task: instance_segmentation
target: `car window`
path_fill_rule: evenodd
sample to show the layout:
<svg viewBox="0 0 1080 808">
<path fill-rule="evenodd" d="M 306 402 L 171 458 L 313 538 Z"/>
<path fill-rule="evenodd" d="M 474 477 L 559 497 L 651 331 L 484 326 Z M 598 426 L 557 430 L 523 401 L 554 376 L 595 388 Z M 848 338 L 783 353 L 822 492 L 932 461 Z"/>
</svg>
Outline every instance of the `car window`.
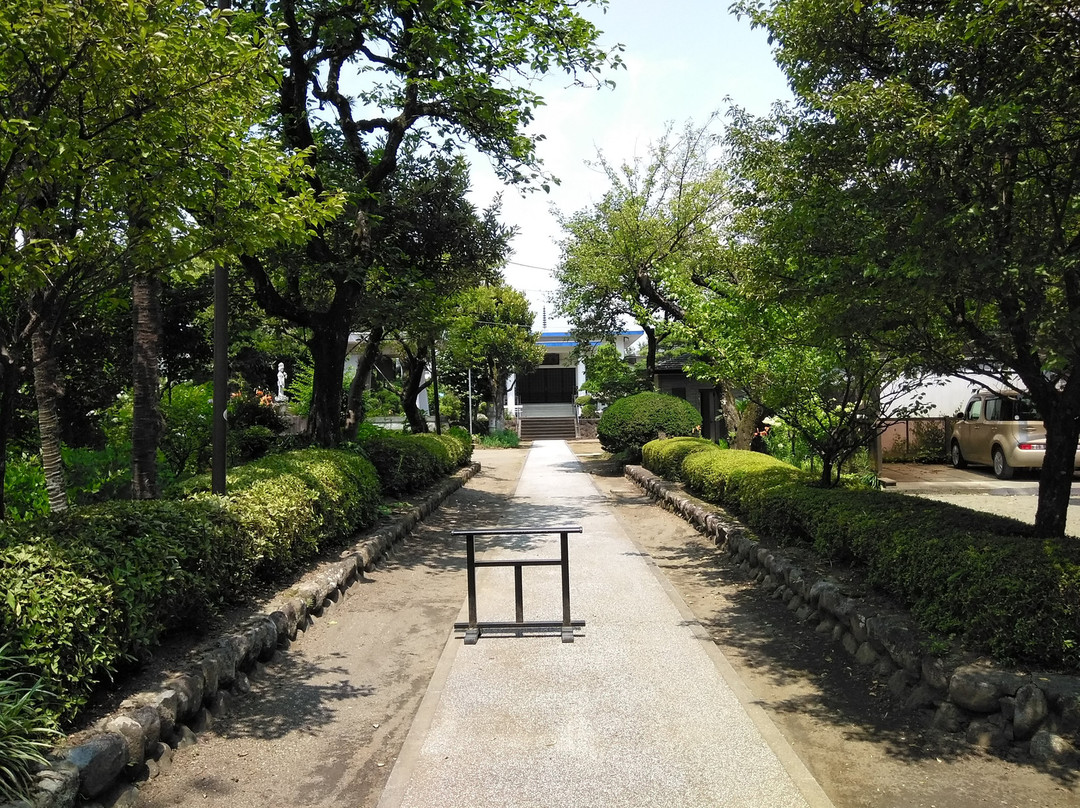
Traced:
<svg viewBox="0 0 1080 808">
<path fill-rule="evenodd" d="M 968 404 L 968 411 L 966 415 L 966 420 L 977 420 L 980 416 L 982 407 L 982 403 L 981 399 L 975 399 Z"/>
<path fill-rule="evenodd" d="M 993 397 L 985 399 L 984 410 L 984 420 L 991 421 L 998 421 L 1003 420 L 1002 415 L 1002 398 Z"/>
<path fill-rule="evenodd" d="M 1043 420 L 1041 414 L 1031 400 L 1026 398 L 1022 398 L 1017 401 L 1013 420 L 1032 421 L 1039 421 Z"/>
</svg>

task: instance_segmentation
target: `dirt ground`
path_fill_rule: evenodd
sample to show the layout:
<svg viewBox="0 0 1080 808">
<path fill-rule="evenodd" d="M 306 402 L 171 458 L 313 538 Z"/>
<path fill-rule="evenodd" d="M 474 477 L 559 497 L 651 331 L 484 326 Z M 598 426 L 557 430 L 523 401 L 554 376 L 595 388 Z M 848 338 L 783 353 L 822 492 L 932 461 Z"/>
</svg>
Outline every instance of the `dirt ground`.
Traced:
<svg viewBox="0 0 1080 808">
<path fill-rule="evenodd" d="M 482 517 L 498 519 L 504 497 L 512 494 L 525 456 L 525 450 L 477 450 L 483 471 L 395 549 L 394 554 L 323 615 L 279 658 L 252 678 L 253 692 L 240 698 L 194 746 L 177 752 L 170 770 L 142 786 L 138 805 L 147 808 L 190 805 L 253 808 L 276 806 L 375 806 L 463 602 L 465 587 L 461 550 L 450 543 L 449 531 Z M 839 808 L 972 808 L 984 806 L 1063 808 L 1080 806 L 1080 786 L 1072 774 L 1043 770 L 1028 762 L 993 757 L 926 730 L 924 718 L 899 711 L 883 686 L 851 661 L 840 646 L 797 625 L 790 613 L 719 558 L 710 544 L 681 520 L 653 504 L 600 454 L 596 442 L 574 442 L 571 447 L 579 454 L 626 532 L 653 558 Z"/>
</svg>

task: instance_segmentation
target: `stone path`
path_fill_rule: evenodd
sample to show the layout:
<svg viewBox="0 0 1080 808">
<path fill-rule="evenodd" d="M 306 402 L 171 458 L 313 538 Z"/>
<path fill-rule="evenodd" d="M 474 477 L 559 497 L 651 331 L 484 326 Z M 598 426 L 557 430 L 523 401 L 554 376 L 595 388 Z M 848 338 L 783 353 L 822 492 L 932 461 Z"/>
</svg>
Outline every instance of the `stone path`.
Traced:
<svg viewBox="0 0 1080 808">
<path fill-rule="evenodd" d="M 563 441 L 538 441 L 531 450 L 516 491 L 498 527 L 533 527 L 580 524 L 584 533 L 570 536 L 572 617 L 587 621 L 573 643 L 561 643 L 558 636 L 510 637 L 486 636 L 470 647 L 456 637 L 448 642 L 378 808 L 418 808 L 493 805 L 546 808 L 655 806 L 796 807 L 828 808 L 832 804 L 677 596 L 619 526 L 602 497 Z M 526 567 L 525 576 L 525 620 L 557 620 L 562 615 L 558 568 Z M 480 620 L 513 620 L 512 571 L 482 568 L 478 573 Z M 531 535 L 477 539 L 479 557 L 558 557 L 558 536 Z M 473 527 L 491 527 L 491 513 L 481 510 Z"/>
</svg>

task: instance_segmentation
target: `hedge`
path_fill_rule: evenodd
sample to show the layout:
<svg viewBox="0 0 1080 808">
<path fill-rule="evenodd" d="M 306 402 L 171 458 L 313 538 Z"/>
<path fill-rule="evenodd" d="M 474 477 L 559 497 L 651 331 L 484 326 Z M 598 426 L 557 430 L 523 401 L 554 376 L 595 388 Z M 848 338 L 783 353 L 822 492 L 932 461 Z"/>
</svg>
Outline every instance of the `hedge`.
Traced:
<svg viewBox="0 0 1080 808">
<path fill-rule="evenodd" d="M 410 434 L 385 430 L 372 430 L 358 439 L 356 445 L 361 453 L 371 461 L 387 494 L 400 494 L 421 490 L 470 460 L 473 448 L 471 438 L 465 430 L 453 427 L 446 435 Z"/>
<path fill-rule="evenodd" d="M 890 493 L 821 488 L 805 473 L 760 453 L 720 450 L 686 455 L 680 471 L 691 491 L 726 508 L 759 533 L 783 543 L 808 543 L 822 558 L 835 562 L 854 562 L 864 567 L 870 583 L 904 603 L 926 630 L 939 636 L 954 637 L 973 650 L 989 653 L 1001 661 L 1080 670 L 1080 539 L 1043 540 L 1033 537 L 1031 527 L 1015 520 L 979 513 L 950 504 Z M 658 446 L 650 451 L 650 457 L 659 457 Z"/>
<path fill-rule="evenodd" d="M 631 460 L 640 459 L 642 447 L 647 443 L 661 437 L 689 436 L 700 430 L 702 416 L 689 402 L 673 396 L 652 392 L 643 392 L 617 400 L 605 409 L 597 425 L 597 435 L 604 450 L 615 453 L 626 452 Z"/>
<path fill-rule="evenodd" d="M 719 445 L 705 438 L 695 437 L 680 437 L 676 438 L 652 440 L 642 447 L 642 465 L 665 479 L 682 480 L 681 470 L 683 461 L 690 454 L 698 452 L 720 450 Z"/>
<path fill-rule="evenodd" d="M 27 523 L 0 526 L 0 645 L 10 642 L 13 653 L 25 658 L 28 672 L 43 679 L 53 698 L 49 707 L 69 721 L 87 701 L 94 688 L 112 676 L 125 661 L 146 654 L 167 630 L 189 626 L 241 592 L 253 579 L 271 579 L 375 521 L 381 497 L 378 481 L 372 464 L 356 453 L 338 450 L 306 450 L 266 457 L 230 471 L 228 496 L 221 498 L 199 490 L 210 486 L 207 478 L 192 480 L 187 488 L 193 495 L 181 501 L 112 502 L 73 510 Z"/>
</svg>

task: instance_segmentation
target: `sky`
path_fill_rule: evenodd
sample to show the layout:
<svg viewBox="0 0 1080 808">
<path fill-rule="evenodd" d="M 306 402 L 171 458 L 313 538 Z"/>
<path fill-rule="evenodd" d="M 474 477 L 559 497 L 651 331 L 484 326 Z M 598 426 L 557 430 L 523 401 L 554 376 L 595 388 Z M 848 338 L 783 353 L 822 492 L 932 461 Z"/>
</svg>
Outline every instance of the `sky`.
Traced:
<svg viewBox="0 0 1080 808">
<path fill-rule="evenodd" d="M 617 84 L 614 90 L 572 87 L 564 75 L 547 78 L 538 88 L 547 104 L 537 110 L 530 132 L 546 135 L 537 150 L 547 170 L 562 181 L 547 194 L 539 190 L 523 196 L 517 189 L 505 187 L 481 156 L 472 158 L 472 200 L 481 208 L 502 191 L 502 221 L 519 228 L 505 274 L 508 283 L 526 294 L 537 317 L 535 328 L 541 328 L 542 307 L 548 306 L 547 330 L 567 329 L 567 321 L 552 317 L 548 298 L 555 285 L 550 272 L 559 262 L 561 231 L 553 208 L 569 214 L 598 202 L 608 187 L 602 173 L 585 165 L 601 151 L 609 161 L 619 164 L 647 154 L 649 145 L 660 138 L 669 122 L 679 129 L 689 120 L 701 125 L 711 113 L 736 105 L 763 116 L 777 100 L 791 99 L 786 79 L 773 60 L 765 33 L 727 11 L 729 0 L 611 0 L 605 14 L 591 8 L 584 13 L 603 31 L 602 44 L 623 43 L 625 68 L 605 74 Z"/>
</svg>

